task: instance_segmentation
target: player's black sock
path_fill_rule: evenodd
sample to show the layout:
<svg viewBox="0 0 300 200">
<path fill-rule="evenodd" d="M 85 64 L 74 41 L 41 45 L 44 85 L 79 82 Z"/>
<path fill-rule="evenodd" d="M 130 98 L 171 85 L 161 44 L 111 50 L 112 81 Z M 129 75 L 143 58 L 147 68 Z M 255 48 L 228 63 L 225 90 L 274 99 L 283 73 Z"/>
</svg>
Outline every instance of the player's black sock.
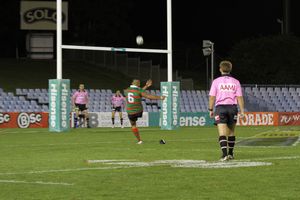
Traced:
<svg viewBox="0 0 300 200">
<path fill-rule="evenodd" d="M 112 119 L 112 123 L 114 126 L 115 122 L 115 119 L 113 117 Z"/>
<path fill-rule="evenodd" d="M 121 125 L 123 125 L 123 118 L 120 119 Z"/>
<path fill-rule="evenodd" d="M 89 128 L 90 127 L 89 124 L 89 118 L 86 118 L 87 127 Z"/>
<path fill-rule="evenodd" d="M 233 152 L 235 144 L 235 140 L 236 140 L 235 136 L 228 136 L 228 146 L 229 148 L 228 153 L 229 155 L 233 155 Z"/>
<path fill-rule="evenodd" d="M 76 116 L 74 119 L 74 126 L 76 129 L 77 125 L 78 119 Z"/>
<path fill-rule="evenodd" d="M 223 155 L 223 157 L 227 156 L 227 140 L 226 136 L 219 136 L 219 141 L 220 145 Z"/>
</svg>

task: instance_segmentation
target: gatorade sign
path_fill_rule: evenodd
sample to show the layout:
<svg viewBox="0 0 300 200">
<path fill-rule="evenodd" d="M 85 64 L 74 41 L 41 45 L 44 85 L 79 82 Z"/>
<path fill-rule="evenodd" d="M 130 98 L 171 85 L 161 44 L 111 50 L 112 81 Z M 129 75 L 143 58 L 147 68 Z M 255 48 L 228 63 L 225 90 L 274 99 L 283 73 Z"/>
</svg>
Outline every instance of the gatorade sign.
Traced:
<svg viewBox="0 0 300 200">
<path fill-rule="evenodd" d="M 237 125 L 240 126 L 277 126 L 278 124 L 278 113 L 274 112 L 247 112 L 246 111 L 245 116 L 243 119 L 239 117 L 238 118 Z"/>
<path fill-rule="evenodd" d="M 177 129 L 179 126 L 179 119 L 180 115 L 179 111 L 180 93 L 180 89 L 179 82 L 161 82 L 161 95 L 166 97 L 164 101 L 162 101 L 161 108 L 161 118 L 160 116 L 161 122 L 161 129 L 164 130 L 170 130 Z"/>
</svg>

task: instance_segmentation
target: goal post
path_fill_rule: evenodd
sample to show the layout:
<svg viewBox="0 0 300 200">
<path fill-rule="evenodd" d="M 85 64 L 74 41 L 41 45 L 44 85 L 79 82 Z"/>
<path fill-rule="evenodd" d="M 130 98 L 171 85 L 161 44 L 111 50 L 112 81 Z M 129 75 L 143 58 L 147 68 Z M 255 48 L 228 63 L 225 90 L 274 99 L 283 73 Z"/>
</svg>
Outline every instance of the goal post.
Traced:
<svg viewBox="0 0 300 200">
<path fill-rule="evenodd" d="M 90 50 L 107 51 L 135 52 L 148 53 L 163 53 L 167 54 L 167 80 L 169 81 L 164 84 L 169 86 L 171 86 L 167 88 L 170 89 L 169 94 L 173 94 L 172 89 L 174 85 L 180 85 L 175 81 L 173 85 L 172 54 L 172 4 L 171 6 L 172 0 L 167 0 L 167 49 L 153 49 L 131 48 L 109 47 L 78 46 L 74 45 L 63 45 L 62 42 L 62 0 L 56 0 L 57 5 L 57 27 L 56 34 L 57 32 L 56 45 L 57 45 L 56 49 L 57 55 L 56 54 L 57 70 L 57 74 L 56 79 L 49 80 L 49 96 L 52 95 L 50 91 L 51 87 L 56 83 L 57 93 L 54 95 L 62 95 L 63 93 L 61 85 L 66 81 L 70 85 L 70 80 L 62 79 L 62 50 L 65 49 Z M 170 105 L 166 111 L 170 113 L 175 109 L 180 110 L 177 108 L 173 108 L 172 101 L 168 100 L 174 98 L 166 98 L 161 104 L 170 104 Z M 54 107 L 51 107 L 51 109 L 55 109 L 55 113 L 59 113 L 63 112 L 62 104 L 58 104 Z M 49 98 L 49 105 L 54 105 L 58 99 L 60 101 L 64 97 L 60 96 L 56 98 Z M 67 130 L 71 127 L 64 128 L 60 127 L 55 129 L 49 127 L 49 131 L 62 132 Z M 60 124 L 60 118 L 51 116 L 51 112 L 49 112 L 49 126 L 51 117 L 57 119 L 56 124 Z M 165 128 L 161 128 L 171 130 L 178 127 L 172 125 Z M 170 117 L 172 118 L 168 118 L 168 123 L 172 124 L 171 121 L 172 119 L 174 123 L 175 118 Z M 70 101 L 67 105 L 70 111 Z M 70 94 L 70 88 L 68 88 L 69 92 Z M 178 104 L 175 105 L 179 106 Z M 179 118 L 176 119 L 179 120 Z"/>
</svg>

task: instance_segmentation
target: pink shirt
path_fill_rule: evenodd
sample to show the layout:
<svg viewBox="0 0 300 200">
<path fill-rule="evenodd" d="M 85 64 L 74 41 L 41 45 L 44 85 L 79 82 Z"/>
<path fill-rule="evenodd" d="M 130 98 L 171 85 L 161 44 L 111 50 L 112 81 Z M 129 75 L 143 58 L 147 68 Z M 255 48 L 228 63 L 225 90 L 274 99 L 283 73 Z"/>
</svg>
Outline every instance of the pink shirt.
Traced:
<svg viewBox="0 0 300 200">
<path fill-rule="evenodd" d="M 216 105 L 236 105 L 237 103 L 237 98 L 235 97 L 242 96 L 243 96 L 241 88 L 240 83 L 237 79 L 234 78 L 229 75 L 228 76 L 224 75 L 214 80 L 211 87 L 209 94 L 211 96 L 215 96 L 216 98 L 215 106 Z"/>
<path fill-rule="evenodd" d="M 112 105 L 115 107 L 118 107 L 123 106 L 125 99 L 121 94 L 121 96 L 117 96 L 113 95 L 111 101 L 112 101 Z"/>
<path fill-rule="evenodd" d="M 76 91 L 73 95 L 73 97 L 72 97 L 75 104 L 87 104 L 88 102 L 88 95 L 87 91 Z"/>
</svg>

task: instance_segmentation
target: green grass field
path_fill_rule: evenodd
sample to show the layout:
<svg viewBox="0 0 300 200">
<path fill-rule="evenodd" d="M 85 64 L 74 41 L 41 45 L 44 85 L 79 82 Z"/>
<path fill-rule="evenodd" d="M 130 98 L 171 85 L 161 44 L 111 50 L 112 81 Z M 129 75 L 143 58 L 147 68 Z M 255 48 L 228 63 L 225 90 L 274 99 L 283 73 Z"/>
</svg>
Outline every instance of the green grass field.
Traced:
<svg viewBox="0 0 300 200">
<path fill-rule="evenodd" d="M 98 128 L 92 129 L 74 129 L 67 133 L 51 133 L 46 129 L 0 129 L 0 200 L 26 200 L 30 199 L 41 200 L 51 199 L 58 200 L 112 200 L 149 199 L 158 200 L 231 199 L 299 199 L 300 193 L 299 187 L 300 183 L 300 145 L 282 146 L 237 146 L 235 150 L 235 160 L 223 163 L 219 162 L 220 153 L 216 131 L 216 127 L 186 127 L 176 131 L 162 131 L 158 128 L 140 128 L 144 144 L 140 145 L 135 144 L 135 140 L 129 128 L 119 129 Z M 287 128 L 281 127 L 237 127 L 237 140 L 241 141 L 269 132 L 291 131 L 298 132 L 300 127 Z M 163 145 L 158 143 L 161 138 L 165 139 L 167 143 Z"/>
</svg>

